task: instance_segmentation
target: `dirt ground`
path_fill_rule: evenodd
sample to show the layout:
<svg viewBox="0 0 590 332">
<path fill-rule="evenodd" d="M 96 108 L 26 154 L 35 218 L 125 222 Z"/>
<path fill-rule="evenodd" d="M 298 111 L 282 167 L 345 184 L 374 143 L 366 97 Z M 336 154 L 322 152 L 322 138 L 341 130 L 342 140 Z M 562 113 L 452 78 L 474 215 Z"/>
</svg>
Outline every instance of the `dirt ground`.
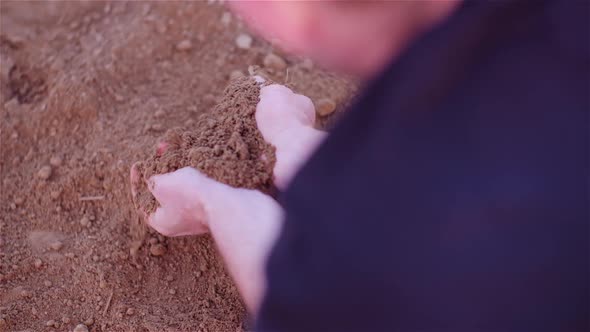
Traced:
<svg viewBox="0 0 590 332">
<path fill-rule="evenodd" d="M 338 113 L 354 91 L 353 84 L 341 77 L 320 70 L 309 61 L 282 54 L 267 43 L 254 37 L 251 43 L 244 25 L 219 2 L 136 3 L 87 1 L 34 2 L 0 1 L 0 32 L 0 176 L 0 331 L 232 331 L 248 331 L 252 327 L 235 288 L 228 277 L 209 237 L 167 238 L 151 233 L 135 242 L 129 226 L 138 218 L 131 201 L 128 182 L 129 169 L 133 162 L 147 158 L 166 129 L 180 126 L 190 129 L 200 114 L 208 111 L 216 104 L 231 75 L 246 74 L 250 65 L 266 66 L 271 77 L 278 82 L 286 82 L 318 103 L 324 97 L 336 102 Z M 265 58 L 273 51 L 286 61 L 274 58 Z"/>
</svg>

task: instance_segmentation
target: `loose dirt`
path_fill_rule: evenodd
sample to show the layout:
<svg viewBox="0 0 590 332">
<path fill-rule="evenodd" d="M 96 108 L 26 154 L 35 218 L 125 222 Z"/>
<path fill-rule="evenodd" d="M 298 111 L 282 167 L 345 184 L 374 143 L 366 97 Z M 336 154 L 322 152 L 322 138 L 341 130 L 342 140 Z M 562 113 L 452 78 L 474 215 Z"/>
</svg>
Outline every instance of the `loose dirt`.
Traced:
<svg viewBox="0 0 590 332">
<path fill-rule="evenodd" d="M 246 30 L 242 22 L 218 2 L 78 2 L 0 1 L 0 331 L 249 331 L 251 326 L 235 287 L 229 278 L 209 236 L 169 238 L 148 231 L 137 239 L 130 227 L 139 219 L 130 196 L 129 169 L 134 162 L 152 158 L 156 143 L 162 139 L 177 142 L 183 161 L 199 167 L 203 155 L 209 162 L 232 163 L 239 160 L 250 166 L 245 168 L 228 168 L 227 176 L 217 175 L 203 164 L 202 170 L 233 185 L 271 188 L 266 166 L 251 158 L 267 150 L 245 124 L 235 123 L 223 132 L 211 127 L 210 135 L 194 131 L 217 112 L 230 77 L 237 78 L 247 74 L 249 66 L 264 66 L 270 78 L 279 83 L 285 83 L 316 101 L 327 98 L 337 105 L 333 115 L 320 118 L 320 127 L 329 126 L 345 106 L 355 89 L 348 79 L 320 70 L 310 61 L 282 53 Z M 221 153 L 210 145 L 216 140 L 220 140 Z M 197 154 L 189 152 L 194 148 L 208 148 Z M 179 127 L 169 135 L 165 137 L 166 130 Z M 166 166 L 173 168 L 181 162 Z M 163 171 L 156 166 L 152 171 Z"/>
<path fill-rule="evenodd" d="M 271 195 L 273 191 L 273 170 L 275 163 L 274 148 L 264 140 L 256 125 L 255 112 L 259 101 L 260 85 L 251 77 L 242 77 L 231 81 L 230 85 L 225 89 L 222 100 L 212 111 L 202 115 L 194 127 L 187 131 L 180 128 L 168 131 L 162 142 L 166 147 L 161 151 L 156 151 L 152 157 L 135 165 L 141 179 L 147 179 L 156 174 L 171 172 L 186 166 L 192 166 L 212 178 L 232 186 L 259 190 Z M 140 181 L 135 201 L 137 208 L 150 214 L 155 211 L 158 204 L 149 191 L 144 181 Z"/>
</svg>

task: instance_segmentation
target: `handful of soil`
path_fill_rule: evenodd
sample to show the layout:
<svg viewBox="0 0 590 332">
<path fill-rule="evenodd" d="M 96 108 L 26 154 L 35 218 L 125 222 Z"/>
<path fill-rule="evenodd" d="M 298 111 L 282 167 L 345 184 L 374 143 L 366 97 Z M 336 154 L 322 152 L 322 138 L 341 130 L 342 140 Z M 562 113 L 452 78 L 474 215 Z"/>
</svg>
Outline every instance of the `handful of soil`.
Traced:
<svg viewBox="0 0 590 332">
<path fill-rule="evenodd" d="M 136 164 L 140 178 L 147 179 L 154 175 L 168 173 L 187 166 L 194 167 L 211 178 L 232 186 L 259 190 L 269 194 L 273 192 L 273 170 L 276 160 L 274 147 L 265 142 L 256 124 L 255 113 L 261 86 L 252 78 L 246 77 L 233 80 L 225 90 L 222 101 L 196 123 L 194 129 L 187 131 L 180 129 L 168 130 L 163 141 L 168 145 L 163 153 L 156 153 L 147 160 Z M 148 189 L 144 181 L 140 181 L 134 201 L 137 208 L 150 214 L 157 209 L 158 203 Z"/>
</svg>

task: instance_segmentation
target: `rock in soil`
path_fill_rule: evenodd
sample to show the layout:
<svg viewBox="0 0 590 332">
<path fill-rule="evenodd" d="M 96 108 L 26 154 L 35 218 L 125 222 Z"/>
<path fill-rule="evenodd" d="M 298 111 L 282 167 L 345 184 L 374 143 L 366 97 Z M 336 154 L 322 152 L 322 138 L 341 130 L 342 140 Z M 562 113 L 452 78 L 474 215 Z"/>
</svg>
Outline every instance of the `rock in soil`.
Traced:
<svg viewBox="0 0 590 332">
<path fill-rule="evenodd" d="M 57 167 L 62 165 L 63 161 L 63 159 L 59 156 L 52 156 L 50 159 L 50 165 Z"/>
<path fill-rule="evenodd" d="M 154 256 L 163 256 L 166 252 L 166 248 L 161 244 L 155 244 L 150 246 L 150 253 Z"/>
<path fill-rule="evenodd" d="M 281 57 L 273 53 L 268 53 L 263 60 L 263 63 L 266 68 L 278 71 L 281 71 L 286 69 L 287 65 L 286 61 Z"/>
<path fill-rule="evenodd" d="M 41 167 L 38 172 L 37 175 L 38 178 L 42 180 L 46 180 L 49 179 L 52 173 L 52 169 L 51 166 L 47 165 Z"/>
<path fill-rule="evenodd" d="M 83 324 L 79 324 L 74 328 L 73 332 L 89 332 L 89 330 L 87 326 Z"/>
<path fill-rule="evenodd" d="M 327 98 L 319 99 L 316 103 L 316 110 L 317 114 L 323 117 L 331 114 L 335 111 L 336 107 L 336 103 L 331 99 Z"/>
<path fill-rule="evenodd" d="M 192 42 L 189 40 L 183 40 L 176 45 L 176 49 L 179 51 L 187 51 L 192 49 Z"/>
<path fill-rule="evenodd" d="M 241 49 L 248 49 L 251 47 L 253 40 L 251 36 L 247 34 L 243 33 L 242 33 L 238 35 L 235 40 L 236 46 Z"/>
</svg>

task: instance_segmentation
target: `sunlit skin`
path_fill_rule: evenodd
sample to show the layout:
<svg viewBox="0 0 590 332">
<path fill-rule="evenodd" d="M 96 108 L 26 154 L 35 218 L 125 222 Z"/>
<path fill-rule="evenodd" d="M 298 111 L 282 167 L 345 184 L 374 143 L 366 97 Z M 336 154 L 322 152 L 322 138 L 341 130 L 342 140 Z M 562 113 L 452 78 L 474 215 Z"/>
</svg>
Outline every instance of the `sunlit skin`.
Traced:
<svg viewBox="0 0 590 332">
<path fill-rule="evenodd" d="M 243 1 L 230 3 L 231 8 L 248 22 L 260 35 L 288 51 L 308 56 L 327 68 L 341 71 L 366 79 L 375 75 L 402 51 L 409 42 L 450 14 L 459 0 L 437 1 L 341 2 L 282 1 L 258 2 Z M 265 263 L 271 248 L 281 228 L 284 213 L 276 201 L 258 191 L 230 187 L 207 177 L 195 169 L 188 167 L 146 179 L 141 178 L 133 166 L 130 174 L 132 194 L 140 181 L 144 181 L 161 206 L 152 214 L 142 213 L 152 228 L 167 236 L 194 235 L 211 233 L 250 312 L 257 313 L 266 288 Z M 315 111 L 309 98 L 294 93 L 284 86 L 273 84 L 262 88 L 255 116 L 258 127 L 266 141 L 276 147 L 277 160 L 274 170 L 274 183 L 281 189 L 285 190 L 296 173 L 326 136 L 326 133 L 314 129 Z M 158 148 L 161 153 L 167 147 L 163 141 Z"/>
</svg>

